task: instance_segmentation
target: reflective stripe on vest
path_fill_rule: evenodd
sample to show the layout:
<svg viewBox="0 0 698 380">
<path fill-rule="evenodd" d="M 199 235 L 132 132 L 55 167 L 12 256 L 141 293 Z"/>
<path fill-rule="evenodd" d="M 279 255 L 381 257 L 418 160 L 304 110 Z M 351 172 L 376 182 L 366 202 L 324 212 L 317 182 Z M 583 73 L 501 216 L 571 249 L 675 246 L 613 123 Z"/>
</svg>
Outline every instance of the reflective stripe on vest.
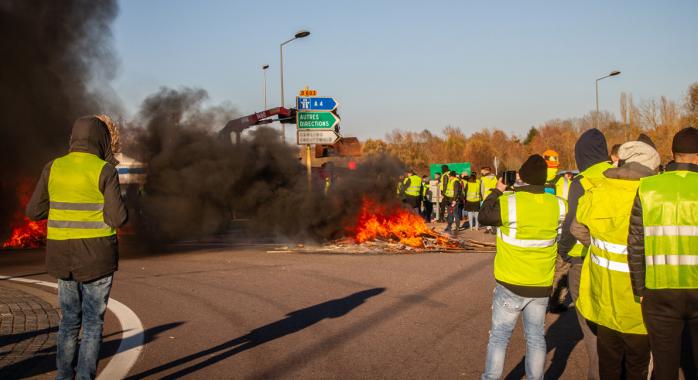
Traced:
<svg viewBox="0 0 698 380">
<path fill-rule="evenodd" d="M 550 194 L 536 194 L 524 192 L 503 195 L 498 199 L 502 223 L 497 232 L 497 252 L 495 256 L 494 274 L 497 280 L 514 285 L 533 286 L 550 286 L 553 280 L 555 261 L 557 254 L 557 239 L 566 211 L 566 205 L 564 201 Z"/>
<path fill-rule="evenodd" d="M 610 163 L 604 161 L 591 166 L 579 174 L 580 178 L 579 183 L 586 192 L 592 185 L 589 181 L 583 179 L 590 179 L 599 178 L 603 177 L 603 173 L 604 171 L 613 167 Z M 568 254 L 571 257 L 585 257 L 588 251 L 588 248 L 584 247 L 578 240 Z"/>
<path fill-rule="evenodd" d="M 591 252 L 590 257 L 593 263 L 606 269 L 621 272 L 629 273 L 629 267 L 627 263 L 612 261 L 602 257 L 600 257 L 592 253 Z"/>
<path fill-rule="evenodd" d="M 54 160 L 51 166 L 48 183 L 48 189 L 50 202 L 47 226 L 47 239 L 52 240 L 80 239 L 102 237 L 115 235 L 116 231 L 104 222 L 104 197 L 99 188 L 99 178 L 106 162 L 92 154 L 81 152 L 72 152 L 67 155 Z"/>
<path fill-rule="evenodd" d="M 648 265 L 698 265 L 698 255 L 654 255 L 650 256 L 645 257 L 647 266 Z"/>
<path fill-rule="evenodd" d="M 644 229 L 644 235 L 647 236 L 698 236 L 698 226 L 645 226 Z"/>
<path fill-rule="evenodd" d="M 638 193 L 642 207 L 643 216 L 645 251 L 645 286 L 650 289 L 698 289 L 698 219 L 698 173 L 689 171 L 670 171 L 662 174 L 642 179 Z"/>
<path fill-rule="evenodd" d="M 592 236 L 591 239 L 591 244 L 600 249 L 613 253 L 618 254 L 627 255 L 627 246 L 620 244 L 616 244 L 597 239 Z"/>
</svg>

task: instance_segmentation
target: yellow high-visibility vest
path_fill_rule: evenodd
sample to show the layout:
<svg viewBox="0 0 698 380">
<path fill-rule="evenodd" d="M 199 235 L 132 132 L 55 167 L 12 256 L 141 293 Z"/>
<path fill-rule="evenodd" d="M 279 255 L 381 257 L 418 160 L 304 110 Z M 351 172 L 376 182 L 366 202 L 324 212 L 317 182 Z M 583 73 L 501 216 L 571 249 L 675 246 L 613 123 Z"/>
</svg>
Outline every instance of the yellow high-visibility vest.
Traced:
<svg viewBox="0 0 698 380">
<path fill-rule="evenodd" d="M 580 181 L 581 185 L 585 191 L 585 192 L 592 187 L 592 180 L 598 178 L 603 178 L 603 172 L 608 169 L 614 167 L 609 163 L 604 161 L 593 165 L 579 174 L 583 176 Z M 569 252 L 568 255 L 571 257 L 585 257 L 588 251 L 588 248 L 584 247 L 581 243 L 577 241 Z"/>
<path fill-rule="evenodd" d="M 420 177 L 416 175 L 411 175 L 405 180 L 405 184 L 409 179 L 409 185 L 405 190 L 405 194 L 409 196 L 413 196 L 416 197 L 420 195 L 421 189 L 421 177 Z"/>
<path fill-rule="evenodd" d="M 111 236 L 116 234 L 116 230 L 104 222 L 104 197 L 99 188 L 99 177 L 106 162 L 93 154 L 81 152 L 72 152 L 67 155 L 54 160 L 51 167 L 48 183 L 48 190 L 50 203 L 47 227 L 47 239 L 52 240 L 80 239 Z"/>
<path fill-rule="evenodd" d="M 563 176 L 561 177 L 560 177 L 556 183 L 556 195 L 566 200 L 568 200 L 569 190 L 571 183 L 572 182 Z"/>
<path fill-rule="evenodd" d="M 483 200 L 487 198 L 489 196 L 493 189 L 495 189 L 498 181 L 496 177 L 492 174 L 490 174 L 485 176 L 481 177 L 481 182 L 482 188 L 481 192 Z"/>
<path fill-rule="evenodd" d="M 450 198 L 454 198 L 455 194 L 455 185 L 456 179 L 454 178 L 449 178 L 448 181 L 445 192 L 444 191 L 444 196 Z"/>
<path fill-rule="evenodd" d="M 588 227 L 591 237 L 591 243 L 588 254 L 583 263 L 581 274 L 579 296 L 576 302 L 576 306 L 582 315 L 588 320 L 619 332 L 634 334 L 647 334 L 643 321 L 640 303 L 634 298 L 627 259 L 627 242 L 630 216 L 633 203 L 640 181 L 603 178 L 594 180 L 595 186 L 586 192 L 579 200 L 576 217 L 578 221 Z"/>
<path fill-rule="evenodd" d="M 469 202 L 479 202 L 482 200 L 480 188 L 482 182 L 478 179 L 476 179 L 475 182 L 467 182 L 466 199 Z"/>
<path fill-rule="evenodd" d="M 649 289 L 698 289 L 698 173 L 687 171 L 670 171 L 659 175 L 643 178 L 640 184 L 638 193 L 642 204 L 644 232 L 646 268 L 645 285 Z"/>
<path fill-rule="evenodd" d="M 496 253 L 494 263 L 494 275 L 497 280 L 513 285 L 532 286 L 548 286 L 552 285 L 555 268 L 558 235 L 567 210 L 566 202 L 562 199 L 548 193 L 536 194 L 525 192 L 515 192 L 498 197 L 502 222 L 502 226 L 497 229 Z"/>
</svg>

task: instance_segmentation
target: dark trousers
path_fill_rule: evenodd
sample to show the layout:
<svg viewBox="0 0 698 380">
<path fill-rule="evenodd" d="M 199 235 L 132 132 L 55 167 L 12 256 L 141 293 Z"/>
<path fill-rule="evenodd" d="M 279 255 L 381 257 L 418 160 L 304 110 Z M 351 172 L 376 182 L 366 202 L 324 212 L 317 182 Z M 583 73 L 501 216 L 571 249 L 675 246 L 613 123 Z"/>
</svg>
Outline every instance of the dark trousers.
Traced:
<svg viewBox="0 0 698 380">
<path fill-rule="evenodd" d="M 678 378 L 678 370 L 681 364 L 682 348 L 682 337 L 684 329 L 688 329 L 687 340 L 684 344 L 691 347 L 693 365 L 684 368 L 686 379 L 692 379 L 698 377 L 695 363 L 698 363 L 698 289 L 687 289 L 683 290 L 673 289 L 652 290 L 646 289 L 642 304 L 643 317 L 648 333 L 654 367 L 653 372 L 656 380 L 674 380 Z"/>
<path fill-rule="evenodd" d="M 579 312 L 577 308 L 575 308 L 579 324 L 584 336 L 583 341 L 586 349 L 588 360 L 587 369 L 587 380 L 599 380 L 599 367 L 597 351 L 596 325 L 586 320 Z M 568 270 L 568 279 L 569 291 L 573 302 L 576 302 L 579 296 L 579 289 L 581 278 L 582 261 L 574 258 Z"/>
<path fill-rule="evenodd" d="M 439 221 L 442 222 L 446 220 L 446 213 L 447 207 L 450 207 L 450 201 L 448 201 L 445 197 L 441 197 L 443 198 L 439 204 Z"/>
<path fill-rule="evenodd" d="M 449 199 L 448 204 L 448 210 L 447 225 L 446 230 L 450 232 L 453 223 L 453 232 L 457 232 L 460 226 L 460 222 L 462 210 L 459 202 L 456 202 L 455 206 L 451 207 L 451 202 Z"/>
<path fill-rule="evenodd" d="M 620 379 L 633 380 L 646 380 L 648 376 L 650 353 L 649 340 L 647 335 L 622 333 L 608 328 L 604 326 L 597 325 L 597 348 L 599 363 L 599 374 L 601 379 L 606 380 Z"/>
<path fill-rule="evenodd" d="M 425 221 L 428 222 L 432 219 L 431 218 L 433 211 L 433 203 L 429 201 L 425 200 L 423 203 L 423 213 L 422 215 Z"/>
</svg>

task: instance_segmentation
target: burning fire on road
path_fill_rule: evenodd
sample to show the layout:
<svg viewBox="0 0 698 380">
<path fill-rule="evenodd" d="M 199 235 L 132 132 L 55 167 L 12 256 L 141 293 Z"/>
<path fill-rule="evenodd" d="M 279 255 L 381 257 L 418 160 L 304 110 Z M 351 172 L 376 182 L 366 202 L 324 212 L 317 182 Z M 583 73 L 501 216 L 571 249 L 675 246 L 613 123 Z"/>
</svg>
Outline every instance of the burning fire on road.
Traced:
<svg viewBox="0 0 698 380">
<path fill-rule="evenodd" d="M 459 243 L 437 233 L 427 226 L 422 217 L 397 205 L 390 206 L 378 203 L 364 197 L 356 225 L 348 230 L 358 244 L 379 240 L 397 242 L 413 248 L 431 248 L 435 247 L 448 248 L 459 248 Z"/>
<path fill-rule="evenodd" d="M 2 249 L 8 249 L 38 248 L 46 245 L 46 220 L 36 222 L 29 219 L 23 213 L 24 209 L 29 201 L 33 182 L 26 178 L 20 180 L 17 192 L 18 202 L 21 206 L 21 210 L 16 212 L 10 227 L 12 231 L 8 239 L 2 243 Z"/>
</svg>

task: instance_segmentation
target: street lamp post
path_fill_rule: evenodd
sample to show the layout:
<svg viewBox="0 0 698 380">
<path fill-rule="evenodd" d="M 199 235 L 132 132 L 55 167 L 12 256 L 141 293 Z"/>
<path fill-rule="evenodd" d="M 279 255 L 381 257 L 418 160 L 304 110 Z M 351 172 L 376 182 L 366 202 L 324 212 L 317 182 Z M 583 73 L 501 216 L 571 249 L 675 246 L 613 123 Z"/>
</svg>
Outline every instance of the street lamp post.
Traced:
<svg viewBox="0 0 698 380">
<path fill-rule="evenodd" d="M 264 98 L 264 109 L 266 112 L 267 108 L 267 81 L 266 70 L 271 66 L 267 64 L 264 65 L 262 65 L 263 74 L 264 80 L 264 86 L 263 90 Z"/>
<path fill-rule="evenodd" d="M 294 35 L 294 37 L 280 44 L 280 80 L 281 102 L 280 106 L 284 107 L 284 83 L 283 62 L 283 46 L 297 39 L 306 37 L 310 35 L 310 32 L 305 30 L 301 30 Z M 285 144 L 285 124 L 282 123 L 282 140 Z"/>
<path fill-rule="evenodd" d="M 598 128 L 599 110 L 599 105 L 598 86 L 598 82 L 603 79 L 621 74 L 621 72 L 617 70 L 613 71 L 607 75 L 600 78 L 596 79 L 595 84 L 596 107 L 595 123 L 595 127 Z"/>
</svg>

